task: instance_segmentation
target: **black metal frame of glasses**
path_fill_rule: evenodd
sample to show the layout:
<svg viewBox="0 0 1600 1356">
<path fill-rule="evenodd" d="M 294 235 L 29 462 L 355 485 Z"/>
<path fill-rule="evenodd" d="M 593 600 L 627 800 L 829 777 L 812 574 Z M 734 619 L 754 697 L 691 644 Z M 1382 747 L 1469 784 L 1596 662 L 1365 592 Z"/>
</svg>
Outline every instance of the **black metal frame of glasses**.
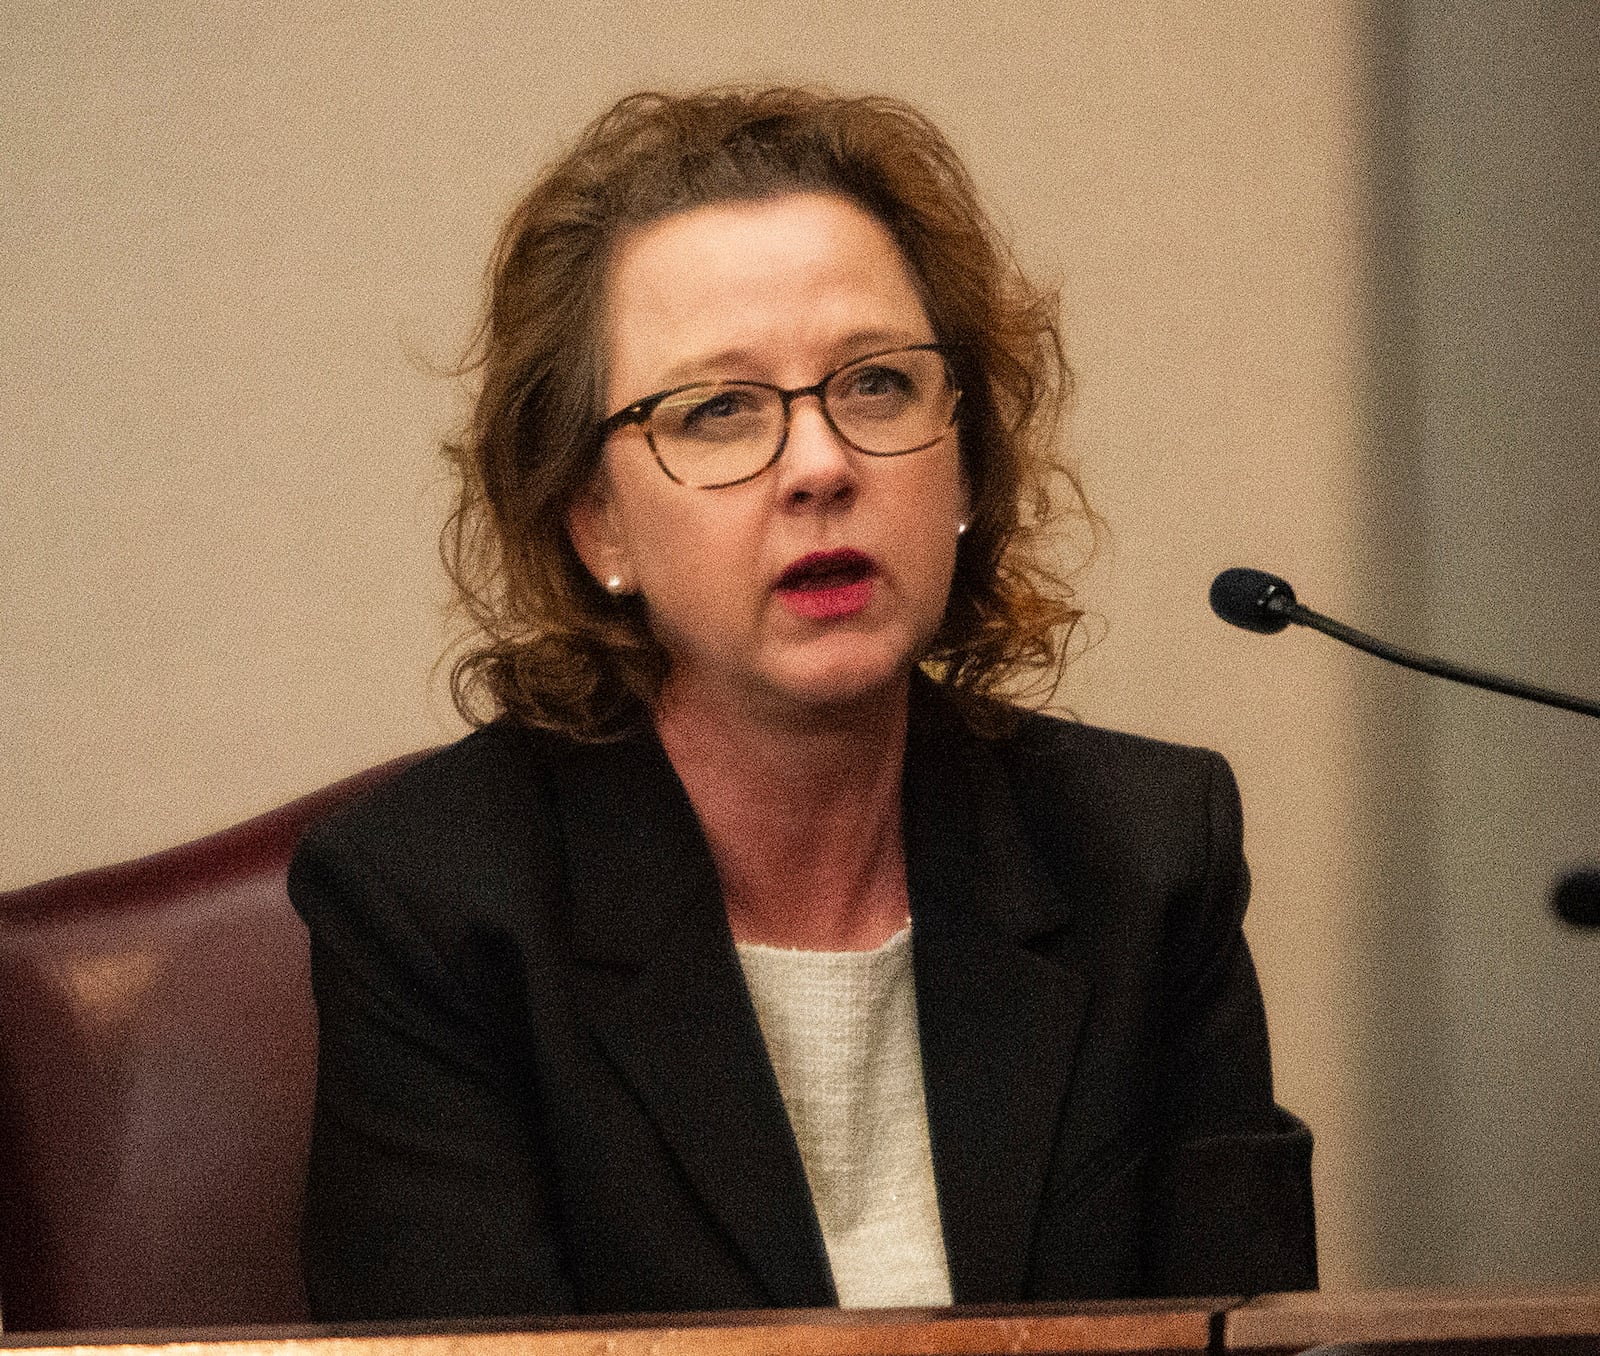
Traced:
<svg viewBox="0 0 1600 1356">
<path fill-rule="evenodd" d="M 741 380 L 692 382 L 657 392 L 634 402 L 601 421 L 596 430 L 601 445 L 620 428 L 643 424 L 653 455 L 662 472 L 676 483 L 688 485 L 662 461 L 649 426 L 650 417 L 661 403 L 679 393 L 701 387 L 732 385 L 758 388 L 776 393 L 782 403 L 783 431 L 770 458 L 755 471 L 733 480 L 692 487 L 709 489 L 726 488 L 756 478 L 780 459 L 787 442 L 792 402 L 804 396 L 816 396 L 829 427 L 846 444 L 867 456 L 886 457 L 906 455 L 933 445 L 938 439 L 890 452 L 874 451 L 859 446 L 839 428 L 827 404 L 826 389 L 839 375 L 877 359 L 905 352 L 933 352 L 943 358 L 952 394 L 950 420 L 940 431 L 940 437 L 954 424 L 962 393 L 952 362 L 955 346 L 937 343 L 900 346 L 863 355 L 840 365 L 809 386 L 787 389 L 765 382 Z"/>
</svg>

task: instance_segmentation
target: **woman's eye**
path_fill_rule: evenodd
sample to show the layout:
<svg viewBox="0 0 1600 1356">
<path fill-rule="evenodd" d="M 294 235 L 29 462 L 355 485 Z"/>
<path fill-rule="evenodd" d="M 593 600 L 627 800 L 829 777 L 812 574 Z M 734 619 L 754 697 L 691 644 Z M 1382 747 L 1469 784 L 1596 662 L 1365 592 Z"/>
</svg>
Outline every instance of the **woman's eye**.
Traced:
<svg viewBox="0 0 1600 1356">
<path fill-rule="evenodd" d="M 683 392 L 680 397 L 658 407 L 657 416 L 664 431 L 672 435 L 687 437 L 718 438 L 737 436 L 760 419 L 759 401 L 756 391 L 726 388 L 721 390 Z"/>
<path fill-rule="evenodd" d="M 883 366 L 875 366 L 856 370 L 851 374 L 847 389 L 850 396 L 857 397 L 880 397 L 910 394 L 914 386 L 907 374 L 897 369 Z"/>
<path fill-rule="evenodd" d="M 910 374 L 897 367 L 875 364 L 848 372 L 834 397 L 841 411 L 848 411 L 859 417 L 883 418 L 897 415 L 921 400 L 917 382 Z"/>
<path fill-rule="evenodd" d="M 736 393 L 724 392 L 696 404 L 687 412 L 686 421 L 708 420 L 712 421 L 729 417 L 739 412 L 741 405 L 740 397 Z"/>
</svg>

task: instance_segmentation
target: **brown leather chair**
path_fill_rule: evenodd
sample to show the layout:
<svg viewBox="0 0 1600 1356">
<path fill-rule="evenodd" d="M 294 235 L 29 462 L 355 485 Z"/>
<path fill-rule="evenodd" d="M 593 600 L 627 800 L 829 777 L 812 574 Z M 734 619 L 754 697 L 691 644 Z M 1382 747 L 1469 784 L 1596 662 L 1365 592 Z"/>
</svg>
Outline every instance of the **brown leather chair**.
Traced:
<svg viewBox="0 0 1600 1356">
<path fill-rule="evenodd" d="M 306 1315 L 297 1246 L 317 1051 L 306 936 L 284 892 L 288 860 L 308 823 L 416 760 L 414 755 L 366 771 L 224 832 L 155 855 L 0 894 L 0 1311 L 7 1331 L 293 1322 Z"/>
</svg>

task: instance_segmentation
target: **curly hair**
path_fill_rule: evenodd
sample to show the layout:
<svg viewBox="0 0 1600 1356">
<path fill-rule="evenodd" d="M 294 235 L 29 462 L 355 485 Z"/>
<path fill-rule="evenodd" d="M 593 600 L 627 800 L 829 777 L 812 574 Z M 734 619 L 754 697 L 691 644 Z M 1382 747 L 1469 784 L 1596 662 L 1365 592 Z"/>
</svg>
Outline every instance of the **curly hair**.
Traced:
<svg viewBox="0 0 1600 1356">
<path fill-rule="evenodd" d="M 643 93 L 624 98 L 587 127 L 571 150 L 544 171 L 508 217 L 491 262 L 485 311 L 460 374 L 478 376 L 476 404 L 462 434 L 444 446 L 460 489 L 440 545 L 468 631 L 450 675 L 455 705 L 474 724 L 501 715 L 589 740 L 636 727 L 660 691 L 668 666 L 639 599 L 615 599 L 593 581 L 567 537 L 566 511 L 591 482 L 600 458 L 602 312 L 608 267 L 621 239 L 642 227 L 691 208 L 803 192 L 829 192 L 849 199 L 886 225 L 910 264 L 938 340 L 953 349 L 961 393 L 958 430 L 974 510 L 960 548 L 947 609 L 921 667 L 960 699 L 975 726 L 994 725 L 1006 696 L 1056 689 L 1081 612 L 1068 585 L 1040 560 L 1043 530 L 1052 522 L 1052 490 L 1066 489 L 1073 511 L 1094 524 L 1079 482 L 1054 453 L 1059 417 L 1073 389 L 1056 321 L 1057 295 L 1029 284 L 982 208 L 971 179 L 944 136 L 917 110 L 892 98 L 843 96 L 813 88 L 721 87 L 686 95 Z"/>
</svg>

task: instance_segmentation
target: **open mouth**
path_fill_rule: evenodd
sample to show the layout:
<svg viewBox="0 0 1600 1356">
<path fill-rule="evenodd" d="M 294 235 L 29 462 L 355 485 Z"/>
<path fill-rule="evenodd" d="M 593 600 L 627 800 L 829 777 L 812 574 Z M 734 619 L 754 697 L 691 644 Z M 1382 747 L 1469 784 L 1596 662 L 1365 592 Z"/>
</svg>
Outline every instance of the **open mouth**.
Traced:
<svg viewBox="0 0 1600 1356">
<path fill-rule="evenodd" d="M 864 610 L 871 601 L 876 584 L 877 568 L 872 558 L 859 550 L 845 549 L 812 553 L 791 564 L 776 580 L 775 590 L 782 601 L 795 614 L 813 621 L 821 621 L 851 616 Z"/>
<path fill-rule="evenodd" d="M 876 573 L 872 558 L 861 552 L 848 550 L 812 553 L 789 566 L 778 579 L 776 586 L 780 591 L 813 592 L 842 588 L 861 583 Z"/>
</svg>

